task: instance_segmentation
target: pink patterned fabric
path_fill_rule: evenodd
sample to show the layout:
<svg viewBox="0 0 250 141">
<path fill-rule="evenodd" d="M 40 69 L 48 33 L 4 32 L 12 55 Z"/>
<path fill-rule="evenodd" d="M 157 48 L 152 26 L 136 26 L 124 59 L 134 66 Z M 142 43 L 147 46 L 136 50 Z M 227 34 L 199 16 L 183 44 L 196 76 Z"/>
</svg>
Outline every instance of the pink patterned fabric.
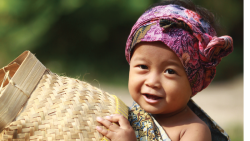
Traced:
<svg viewBox="0 0 250 141">
<path fill-rule="evenodd" d="M 216 37 L 216 31 L 196 13 L 183 7 L 176 5 L 166 5 L 164 6 L 158 6 L 154 7 L 147 11 L 140 17 L 132 28 L 131 32 L 129 36 L 126 44 L 125 55 L 128 62 L 130 62 L 131 54 L 130 54 L 136 44 L 140 42 L 149 42 L 160 41 L 164 43 L 176 53 L 183 65 L 188 77 L 192 90 L 193 96 L 198 92 L 207 87 L 211 82 L 215 75 L 216 71 L 216 67 L 220 62 L 222 57 L 226 56 L 233 51 L 233 39 L 229 36 Z"/>
</svg>

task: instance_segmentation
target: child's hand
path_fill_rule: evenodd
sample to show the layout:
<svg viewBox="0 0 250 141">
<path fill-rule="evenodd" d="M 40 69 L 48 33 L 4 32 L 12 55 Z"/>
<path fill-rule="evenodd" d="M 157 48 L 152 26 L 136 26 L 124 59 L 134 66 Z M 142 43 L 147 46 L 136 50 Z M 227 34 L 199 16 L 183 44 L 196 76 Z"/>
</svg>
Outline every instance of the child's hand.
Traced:
<svg viewBox="0 0 250 141">
<path fill-rule="evenodd" d="M 135 133 L 133 129 L 130 125 L 129 121 L 123 116 L 118 114 L 113 114 L 115 115 L 107 116 L 106 115 L 105 119 L 98 117 L 97 116 L 97 121 L 105 126 L 105 127 L 110 130 L 102 129 L 101 127 L 97 126 L 96 128 L 99 132 L 113 141 L 135 141 L 137 140 L 135 134 Z M 113 122 L 118 122 L 119 124 L 119 125 L 111 123 Z"/>
</svg>

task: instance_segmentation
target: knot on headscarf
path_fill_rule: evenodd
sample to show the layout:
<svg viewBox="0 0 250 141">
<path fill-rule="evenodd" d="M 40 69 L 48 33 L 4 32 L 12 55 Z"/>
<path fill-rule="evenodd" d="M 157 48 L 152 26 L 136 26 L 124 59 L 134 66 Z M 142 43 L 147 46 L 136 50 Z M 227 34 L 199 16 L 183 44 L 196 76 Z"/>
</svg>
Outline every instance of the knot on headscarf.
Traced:
<svg viewBox="0 0 250 141">
<path fill-rule="evenodd" d="M 183 65 L 187 75 L 192 91 L 193 96 L 198 92 L 205 88 L 210 84 L 214 77 L 216 72 L 216 66 L 220 63 L 221 59 L 229 54 L 233 51 L 233 41 L 231 37 L 225 36 L 217 37 L 214 28 L 207 22 L 198 14 L 193 11 L 177 5 L 169 4 L 171 5 L 163 5 L 154 7 L 146 11 L 137 21 L 133 27 L 127 41 L 125 53 L 127 61 L 130 62 L 131 52 L 138 42 L 150 42 L 159 41 L 163 42 L 166 46 L 173 50 L 179 58 Z"/>
<path fill-rule="evenodd" d="M 211 67 L 217 66 L 221 59 L 222 58 L 226 56 L 230 53 L 232 52 L 233 48 L 233 41 L 231 37 L 229 36 L 224 36 L 218 37 L 214 36 L 210 41 L 206 47 L 204 49 L 201 45 L 200 50 L 200 58 L 205 62 L 207 62 L 212 65 Z M 205 66 L 208 67 L 210 66 Z"/>
</svg>

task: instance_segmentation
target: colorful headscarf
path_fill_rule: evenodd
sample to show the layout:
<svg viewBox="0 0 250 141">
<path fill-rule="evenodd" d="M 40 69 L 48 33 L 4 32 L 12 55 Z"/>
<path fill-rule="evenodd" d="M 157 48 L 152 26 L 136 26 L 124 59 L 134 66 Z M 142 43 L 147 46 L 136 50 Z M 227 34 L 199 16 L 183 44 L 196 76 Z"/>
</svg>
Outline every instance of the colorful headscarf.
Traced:
<svg viewBox="0 0 250 141">
<path fill-rule="evenodd" d="M 148 10 L 140 17 L 132 28 L 131 32 L 128 38 L 126 45 L 125 54 L 127 60 L 130 64 L 131 52 L 137 43 L 142 42 L 148 42 L 161 41 L 176 53 L 183 65 L 190 83 L 192 91 L 193 96 L 198 92 L 207 87 L 211 82 L 215 75 L 216 71 L 216 67 L 220 62 L 222 57 L 224 57 L 233 51 L 233 42 L 232 38 L 228 36 L 216 37 L 216 32 L 213 27 L 210 26 L 210 24 L 203 20 L 200 15 L 192 11 L 178 5 L 174 5 L 170 5 L 158 6 L 152 8 Z"/>
</svg>

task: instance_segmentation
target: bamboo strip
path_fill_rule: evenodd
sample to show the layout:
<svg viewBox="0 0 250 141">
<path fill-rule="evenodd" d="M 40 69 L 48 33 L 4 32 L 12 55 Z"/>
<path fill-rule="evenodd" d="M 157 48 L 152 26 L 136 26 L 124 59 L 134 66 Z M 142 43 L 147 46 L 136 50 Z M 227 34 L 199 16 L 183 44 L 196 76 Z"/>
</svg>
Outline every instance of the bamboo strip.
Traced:
<svg viewBox="0 0 250 141">
<path fill-rule="evenodd" d="M 22 63 L 21 65 L 14 75 L 11 80 L 12 82 L 7 85 L 5 89 L 1 93 L 0 102 L 0 132 L 2 131 L 4 127 L 12 121 L 16 116 L 26 102 L 32 92 L 43 74 L 46 68 L 36 59 L 34 55 L 30 53 L 25 52 L 17 59 L 17 62 Z M 10 65 L 15 64 L 13 61 Z M 25 59 L 23 61 L 19 58 Z M 25 56 L 27 57 L 22 57 Z"/>
</svg>

